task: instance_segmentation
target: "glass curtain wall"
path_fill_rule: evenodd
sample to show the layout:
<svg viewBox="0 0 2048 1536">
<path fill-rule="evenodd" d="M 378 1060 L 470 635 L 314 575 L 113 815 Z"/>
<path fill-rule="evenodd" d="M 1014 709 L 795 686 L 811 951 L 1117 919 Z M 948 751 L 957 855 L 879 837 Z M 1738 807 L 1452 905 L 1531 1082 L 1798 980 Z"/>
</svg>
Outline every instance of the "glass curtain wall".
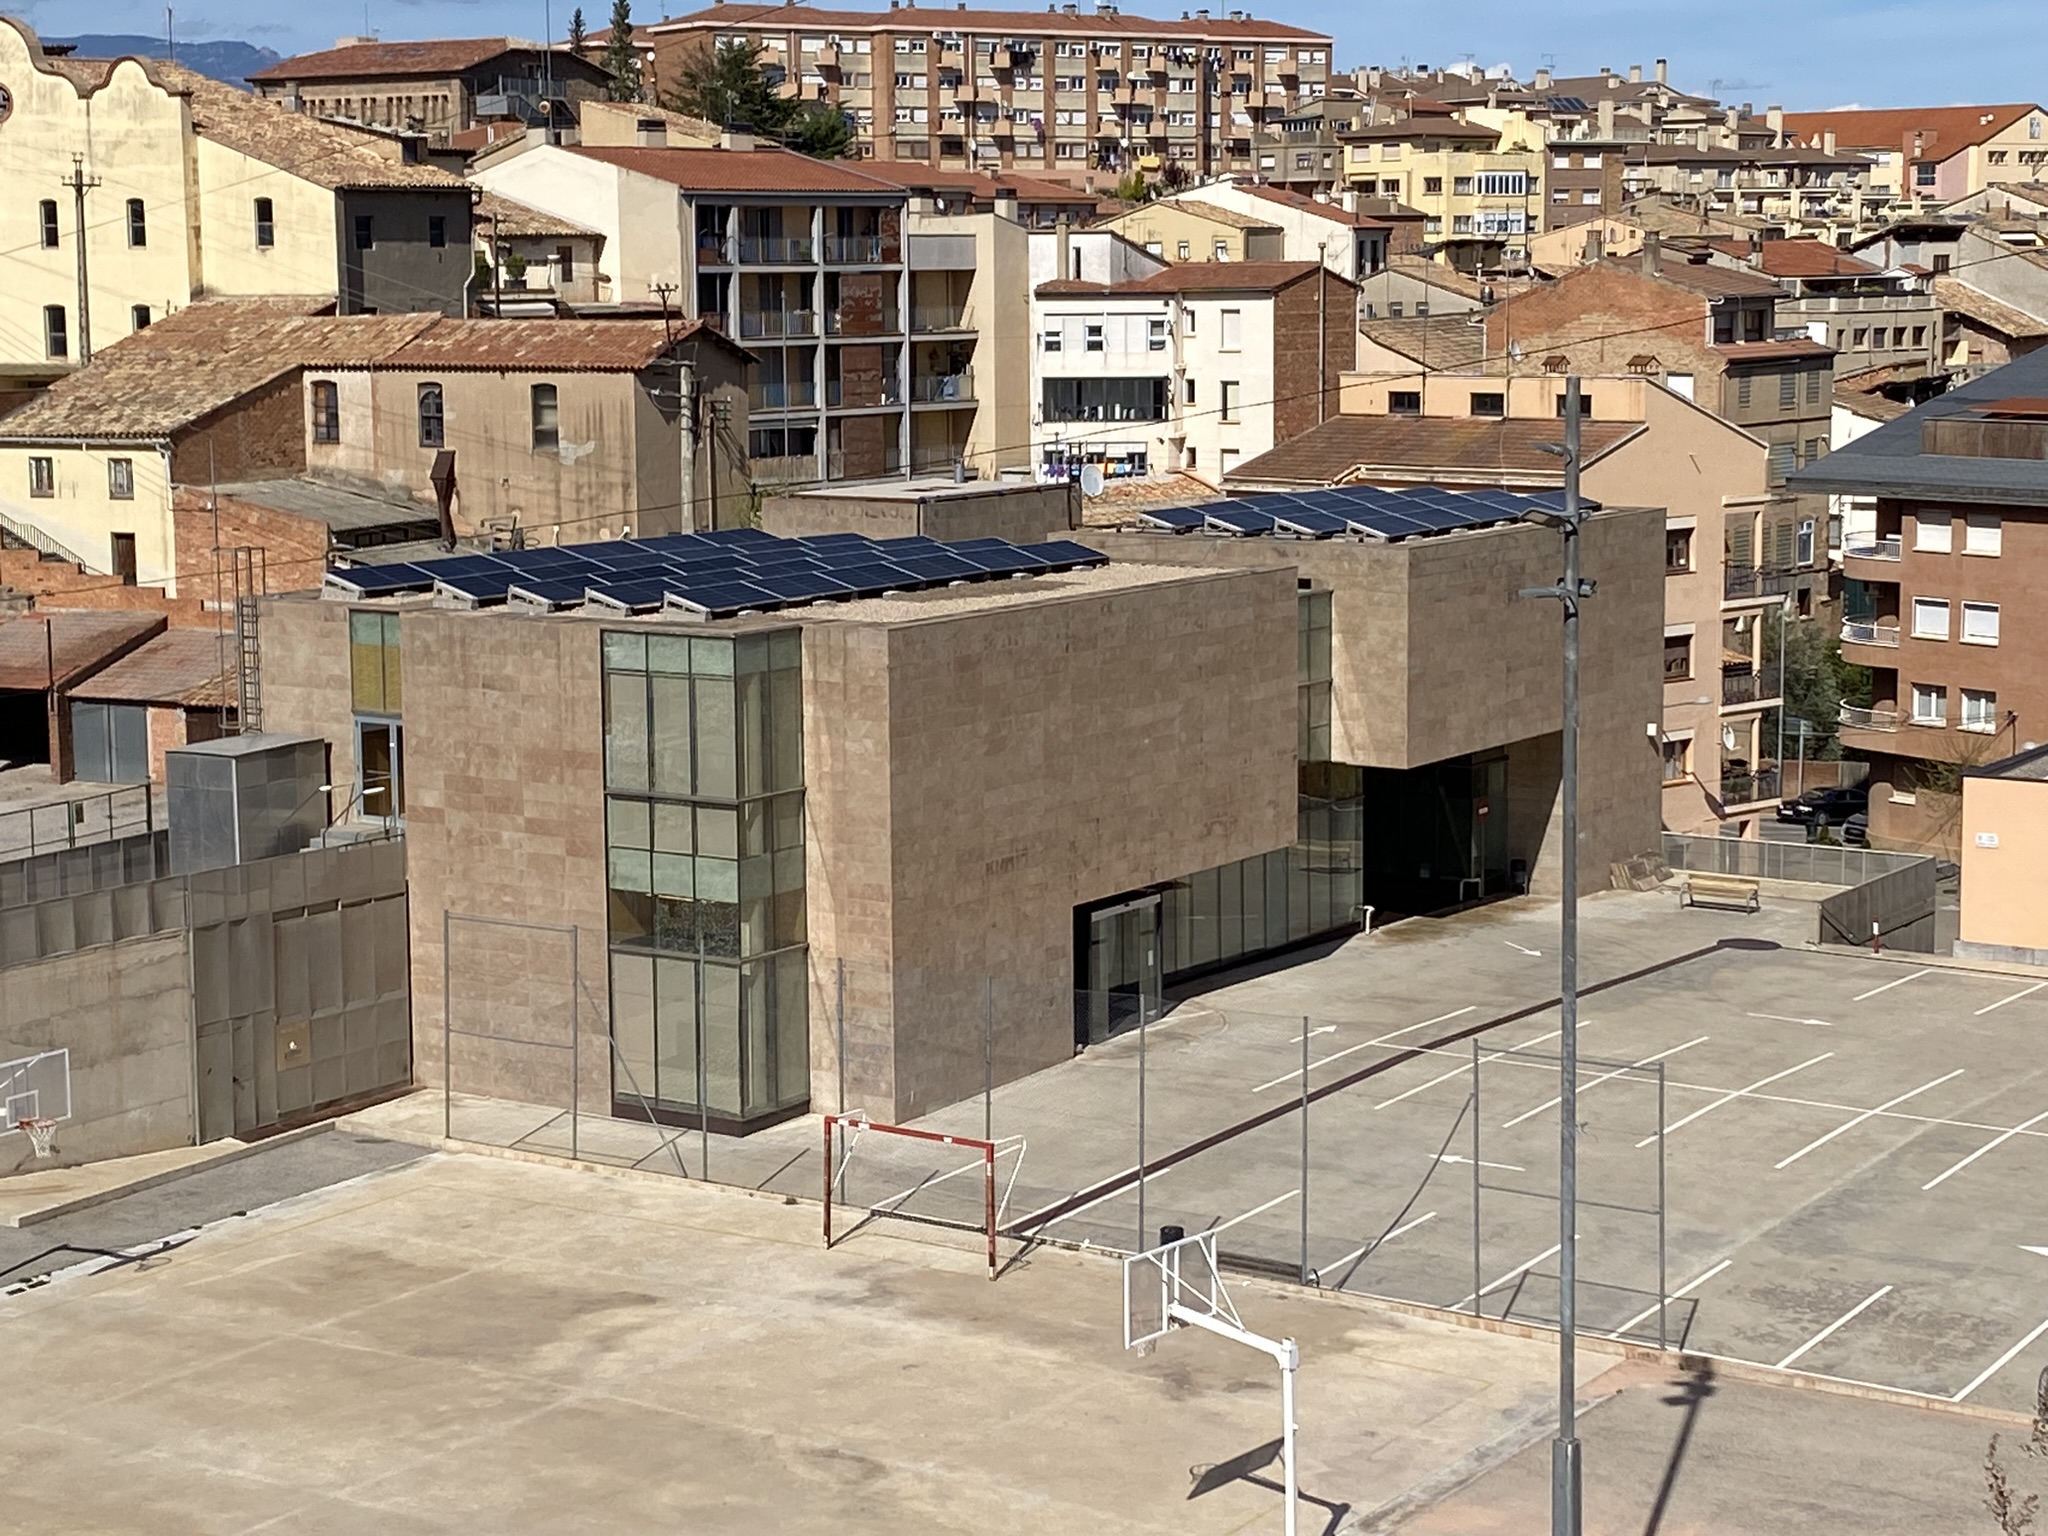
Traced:
<svg viewBox="0 0 2048 1536">
<path fill-rule="evenodd" d="M 615 1094 L 624 1112 L 638 1114 L 637 1094 L 678 1122 L 742 1130 L 804 1110 L 809 1090 L 804 864 L 800 630 L 716 637 L 608 632 L 603 636 L 606 722 L 606 820 Z"/>
</svg>

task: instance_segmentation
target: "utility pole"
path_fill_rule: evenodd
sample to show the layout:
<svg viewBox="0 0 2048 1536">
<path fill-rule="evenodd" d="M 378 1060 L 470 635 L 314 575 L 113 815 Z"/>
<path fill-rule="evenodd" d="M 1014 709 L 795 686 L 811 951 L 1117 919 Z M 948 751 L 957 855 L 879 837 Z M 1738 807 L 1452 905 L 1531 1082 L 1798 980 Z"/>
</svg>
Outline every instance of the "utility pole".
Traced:
<svg viewBox="0 0 2048 1536">
<path fill-rule="evenodd" d="M 91 360 L 90 312 L 85 200 L 87 192 L 100 186 L 102 181 L 96 176 L 88 177 L 83 170 L 83 154 L 73 153 L 73 174 L 67 183 L 73 190 L 75 214 L 78 321 L 78 361 L 82 366 Z"/>
<path fill-rule="evenodd" d="M 1326 321 L 1327 265 L 1327 241 L 1318 242 L 1318 334 L 1317 357 L 1318 385 L 1318 425 L 1326 421 L 1327 408 L 1326 363 L 1327 330 Z"/>
</svg>

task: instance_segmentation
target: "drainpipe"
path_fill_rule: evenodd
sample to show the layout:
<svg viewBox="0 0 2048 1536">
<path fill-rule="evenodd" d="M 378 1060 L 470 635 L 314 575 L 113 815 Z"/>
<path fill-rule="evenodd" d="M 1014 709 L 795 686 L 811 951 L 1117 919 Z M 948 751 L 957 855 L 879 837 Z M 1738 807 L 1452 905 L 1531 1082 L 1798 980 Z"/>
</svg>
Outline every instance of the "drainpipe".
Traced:
<svg viewBox="0 0 2048 1536">
<path fill-rule="evenodd" d="M 697 412 L 696 383 L 692 362 L 686 359 L 678 359 L 679 428 L 682 525 L 687 530 L 695 530 L 697 526 L 696 449 Z"/>
<path fill-rule="evenodd" d="M 1327 241 L 1318 242 L 1318 336 L 1317 341 L 1318 425 L 1325 423 L 1327 400 L 1326 373 L 1327 332 L 1326 319 L 1327 268 L 1326 263 Z"/>
</svg>

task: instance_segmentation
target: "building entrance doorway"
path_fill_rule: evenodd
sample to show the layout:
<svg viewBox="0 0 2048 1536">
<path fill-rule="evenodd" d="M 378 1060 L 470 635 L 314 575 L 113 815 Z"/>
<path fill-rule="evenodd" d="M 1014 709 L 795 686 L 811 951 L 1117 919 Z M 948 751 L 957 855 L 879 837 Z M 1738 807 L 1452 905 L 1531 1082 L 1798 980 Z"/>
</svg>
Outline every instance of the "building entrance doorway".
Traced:
<svg viewBox="0 0 2048 1536">
<path fill-rule="evenodd" d="M 1158 1014 L 1161 988 L 1160 895 L 1154 892 L 1077 912 L 1077 956 L 1076 1045 L 1098 1044 L 1123 1029 Z"/>
</svg>

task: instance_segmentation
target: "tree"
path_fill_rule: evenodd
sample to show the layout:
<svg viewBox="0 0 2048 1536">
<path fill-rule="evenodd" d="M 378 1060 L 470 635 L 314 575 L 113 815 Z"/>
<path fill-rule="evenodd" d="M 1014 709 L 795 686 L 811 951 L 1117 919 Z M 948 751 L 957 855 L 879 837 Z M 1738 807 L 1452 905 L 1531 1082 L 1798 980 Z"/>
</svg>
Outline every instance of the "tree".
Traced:
<svg viewBox="0 0 2048 1536">
<path fill-rule="evenodd" d="M 1148 200 L 1150 194 L 1144 173 L 1135 167 L 1120 177 L 1114 194 L 1119 200 L 1129 203 L 1140 203 Z"/>
<path fill-rule="evenodd" d="M 1191 184 L 1192 178 L 1183 161 L 1169 159 L 1161 170 L 1160 185 L 1168 193 L 1175 193 L 1184 190 Z"/>
<path fill-rule="evenodd" d="M 840 109 L 819 101 L 804 102 L 780 94 L 780 73 L 763 64 L 761 45 L 730 39 L 713 47 L 693 50 L 680 62 L 675 86 L 662 97 L 662 106 L 733 129 L 750 131 L 813 158 L 832 159 L 844 156 L 853 139 L 852 125 Z"/>
<path fill-rule="evenodd" d="M 574 11 L 569 25 L 568 40 L 570 51 L 580 58 L 584 56 L 587 39 L 587 32 L 582 10 L 579 5 Z"/>
<path fill-rule="evenodd" d="M 610 77 L 608 92 L 610 100 L 625 102 L 639 100 L 642 88 L 641 65 L 638 51 L 634 43 L 629 0 L 613 0 L 610 31 L 600 63 Z"/>
<path fill-rule="evenodd" d="M 1759 666 L 1766 681 L 1776 682 L 1781 636 L 1784 653 L 1783 711 L 1786 718 L 1785 752 L 1796 756 L 1798 739 L 1792 719 L 1805 719 L 1812 729 L 1806 743 L 1806 757 L 1827 760 L 1840 758 L 1838 729 L 1842 704 L 1868 706 L 1871 696 L 1870 670 L 1843 661 L 1839 637 L 1813 620 L 1779 619 L 1774 616 L 1757 620 L 1765 625 Z M 1779 735 L 1776 710 L 1764 720 L 1765 739 L 1775 748 Z"/>
<path fill-rule="evenodd" d="M 802 104 L 794 122 L 780 138 L 786 147 L 813 158 L 824 160 L 842 158 L 853 141 L 853 126 L 845 114 L 837 108 L 825 102 L 809 102 Z"/>
</svg>

